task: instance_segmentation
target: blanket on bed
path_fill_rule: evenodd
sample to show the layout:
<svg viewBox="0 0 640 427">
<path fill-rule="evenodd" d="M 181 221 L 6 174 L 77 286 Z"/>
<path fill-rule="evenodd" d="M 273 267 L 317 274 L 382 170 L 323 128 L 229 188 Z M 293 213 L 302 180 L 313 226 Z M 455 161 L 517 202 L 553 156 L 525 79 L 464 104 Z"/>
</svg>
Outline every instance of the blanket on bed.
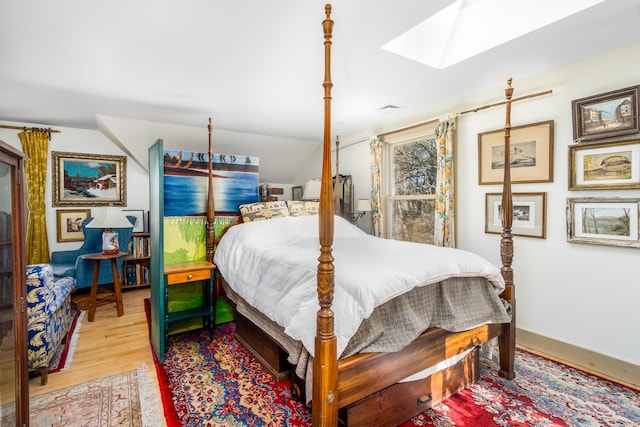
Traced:
<svg viewBox="0 0 640 427">
<path fill-rule="evenodd" d="M 363 322 L 370 317 L 375 309 L 408 292 L 453 278 L 480 277 L 491 286 L 495 297 L 493 306 L 498 310 L 498 315 L 488 318 L 472 317 L 457 325 L 454 318 L 445 327 L 450 330 L 462 330 L 488 323 L 509 321 L 509 316 L 497 297 L 504 288 L 504 282 L 498 268 L 477 255 L 463 250 L 371 237 L 339 216 L 335 218 L 333 251 L 335 271 L 335 292 L 333 306 L 338 355 L 342 355 Z M 242 224 L 229 229 L 217 247 L 214 262 L 230 288 L 251 306 L 283 328 L 284 333 L 296 341 L 300 341 L 310 354 L 314 353 L 316 314 L 318 307 L 316 284 L 319 249 L 317 216 L 279 218 Z M 459 294 L 464 294 L 465 281 L 457 284 Z"/>
</svg>

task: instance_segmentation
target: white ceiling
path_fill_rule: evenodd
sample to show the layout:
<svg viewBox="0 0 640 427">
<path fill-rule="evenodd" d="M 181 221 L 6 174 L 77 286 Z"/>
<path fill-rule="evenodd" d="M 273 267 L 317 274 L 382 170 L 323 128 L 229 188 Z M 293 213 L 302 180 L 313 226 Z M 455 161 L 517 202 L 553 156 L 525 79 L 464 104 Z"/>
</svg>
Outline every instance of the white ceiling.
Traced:
<svg viewBox="0 0 640 427">
<path fill-rule="evenodd" d="M 211 116 L 217 129 L 315 141 L 322 140 L 324 59 L 322 24 L 325 1 L 310 0 L 238 1 L 220 0 L 126 0 L 104 1 L 82 0 L 0 0 L 0 120 L 92 129 L 98 129 L 97 117 L 101 115 L 189 126 L 204 127 Z M 333 134 L 346 135 L 380 126 L 383 122 L 398 121 L 497 87 L 503 88 L 507 76 L 517 80 L 640 42 L 640 0 L 610 0 L 441 71 L 382 50 L 381 46 L 446 6 L 453 0 L 334 0 L 333 4 L 332 107 Z M 378 109 L 390 104 L 404 107 L 391 114 Z M 519 13 L 516 0 L 510 13 Z"/>
</svg>

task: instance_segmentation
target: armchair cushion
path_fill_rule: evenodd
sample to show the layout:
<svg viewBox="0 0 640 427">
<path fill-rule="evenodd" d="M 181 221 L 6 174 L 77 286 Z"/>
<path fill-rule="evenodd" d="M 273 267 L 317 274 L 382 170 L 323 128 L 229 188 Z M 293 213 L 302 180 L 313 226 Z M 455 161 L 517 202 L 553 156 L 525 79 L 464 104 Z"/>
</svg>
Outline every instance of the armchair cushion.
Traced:
<svg viewBox="0 0 640 427">
<path fill-rule="evenodd" d="M 56 349 L 66 336 L 69 331 L 72 322 L 71 311 L 71 293 L 75 287 L 75 279 L 71 277 L 64 278 L 54 281 L 53 269 L 50 264 L 37 264 L 26 266 L 28 337 L 28 367 L 29 371 L 41 370 L 43 377 L 42 382 L 46 384 L 46 374 L 49 363 L 54 355 Z"/>
</svg>

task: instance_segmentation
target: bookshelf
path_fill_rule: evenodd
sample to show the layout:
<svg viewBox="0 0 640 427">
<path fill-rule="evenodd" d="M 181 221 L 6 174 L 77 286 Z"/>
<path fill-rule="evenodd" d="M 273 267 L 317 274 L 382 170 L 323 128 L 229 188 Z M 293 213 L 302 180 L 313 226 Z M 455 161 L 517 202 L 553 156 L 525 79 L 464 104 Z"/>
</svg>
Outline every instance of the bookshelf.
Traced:
<svg viewBox="0 0 640 427">
<path fill-rule="evenodd" d="M 128 250 L 129 255 L 125 257 L 123 267 L 124 272 L 123 277 L 123 288 L 130 288 L 150 285 L 150 233 L 140 232 L 134 232 L 131 239 Z"/>
</svg>

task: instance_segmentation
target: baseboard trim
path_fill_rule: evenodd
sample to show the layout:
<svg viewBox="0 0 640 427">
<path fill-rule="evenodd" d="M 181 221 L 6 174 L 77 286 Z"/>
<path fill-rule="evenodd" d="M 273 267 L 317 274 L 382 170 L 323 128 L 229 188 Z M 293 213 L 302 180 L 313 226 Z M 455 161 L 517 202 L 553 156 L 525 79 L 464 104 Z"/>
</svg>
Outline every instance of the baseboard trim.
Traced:
<svg viewBox="0 0 640 427">
<path fill-rule="evenodd" d="M 640 366 L 623 361 L 598 353 L 534 333 L 527 330 L 517 329 L 516 336 L 516 341 L 517 345 L 537 351 L 556 359 L 576 366 L 589 371 L 609 377 L 622 383 L 636 388 L 640 388 Z"/>
</svg>

